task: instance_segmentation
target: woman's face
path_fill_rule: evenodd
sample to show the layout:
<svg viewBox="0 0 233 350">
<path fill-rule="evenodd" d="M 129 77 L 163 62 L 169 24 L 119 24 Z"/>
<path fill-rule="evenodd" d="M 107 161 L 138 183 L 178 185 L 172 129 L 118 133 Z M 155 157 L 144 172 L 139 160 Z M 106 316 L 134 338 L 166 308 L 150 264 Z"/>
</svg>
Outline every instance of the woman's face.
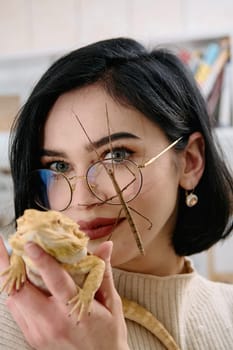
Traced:
<svg viewBox="0 0 233 350">
<path fill-rule="evenodd" d="M 98 200 L 88 188 L 85 177 L 88 167 L 99 159 L 103 160 L 113 156 L 117 168 L 122 158 L 131 160 L 138 164 L 142 164 L 146 161 L 155 156 L 170 144 L 162 131 L 139 112 L 135 110 L 117 103 L 98 85 L 93 85 L 79 90 L 70 92 L 60 96 L 49 113 L 45 126 L 42 141 L 42 148 L 41 167 L 61 171 L 69 178 L 78 176 L 70 207 L 63 212 L 80 225 L 81 229 L 90 236 L 89 250 L 93 251 L 102 242 L 108 239 L 113 240 L 112 266 L 134 271 L 163 274 L 170 264 L 176 264 L 178 258 L 171 245 L 170 239 L 176 222 L 179 180 L 179 156 L 172 148 L 151 164 L 142 170 L 143 182 L 141 190 L 137 197 L 128 203 L 129 209 L 142 240 L 146 256 L 141 256 L 126 214 L 121 205 L 112 205 Z M 105 180 L 99 183 L 104 193 L 109 186 L 108 177 L 105 172 Z M 78 120 L 79 119 L 87 134 L 83 130 Z M 113 136 L 110 142 L 109 134 Z M 75 183 L 74 177 L 70 182 Z M 58 203 L 60 198 L 55 199 Z"/>
</svg>

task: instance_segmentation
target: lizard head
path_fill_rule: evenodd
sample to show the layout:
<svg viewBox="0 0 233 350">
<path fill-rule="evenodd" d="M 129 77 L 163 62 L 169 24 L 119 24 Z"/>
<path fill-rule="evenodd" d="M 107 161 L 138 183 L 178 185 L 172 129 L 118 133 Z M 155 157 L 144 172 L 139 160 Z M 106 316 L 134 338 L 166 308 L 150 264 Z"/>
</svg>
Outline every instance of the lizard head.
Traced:
<svg viewBox="0 0 233 350">
<path fill-rule="evenodd" d="M 45 251 L 59 261 L 58 262 L 71 264 L 78 261 L 87 254 L 87 250 L 88 236 L 83 232 L 79 230 L 78 224 L 59 212 L 50 210 L 45 212 L 39 211 L 35 209 L 27 209 L 22 216 L 17 219 L 17 232 L 9 238 L 9 243 L 16 254 L 23 256 L 25 254 L 24 249 L 24 245 L 28 242 L 33 242 L 37 244 Z"/>
</svg>

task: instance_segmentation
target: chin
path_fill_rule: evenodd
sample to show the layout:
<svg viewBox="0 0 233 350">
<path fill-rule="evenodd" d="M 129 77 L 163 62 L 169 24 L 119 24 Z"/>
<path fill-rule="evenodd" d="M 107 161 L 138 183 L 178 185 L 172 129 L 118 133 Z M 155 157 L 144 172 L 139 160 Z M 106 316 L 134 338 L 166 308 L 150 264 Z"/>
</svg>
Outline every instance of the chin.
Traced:
<svg viewBox="0 0 233 350">
<path fill-rule="evenodd" d="M 136 246 L 135 249 L 132 248 L 133 244 L 131 242 L 130 249 L 124 248 L 128 245 L 124 245 L 126 246 L 120 248 L 120 247 L 115 246 L 115 250 L 113 244 L 113 251 L 111 259 L 111 263 L 112 267 L 118 268 L 120 269 L 125 267 L 129 264 L 136 259 L 141 257 L 141 255 Z"/>
</svg>

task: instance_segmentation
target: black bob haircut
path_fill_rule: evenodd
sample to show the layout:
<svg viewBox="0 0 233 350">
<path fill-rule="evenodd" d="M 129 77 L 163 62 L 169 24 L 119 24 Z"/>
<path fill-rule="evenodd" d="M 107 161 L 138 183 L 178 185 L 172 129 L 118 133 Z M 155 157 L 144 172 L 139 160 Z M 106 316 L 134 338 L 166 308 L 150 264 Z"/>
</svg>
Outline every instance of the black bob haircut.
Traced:
<svg viewBox="0 0 233 350">
<path fill-rule="evenodd" d="M 177 225 L 171 238 L 173 247 L 178 255 L 190 255 L 207 249 L 215 243 L 229 234 L 233 225 L 231 219 L 232 212 L 233 182 L 231 174 L 224 163 L 223 158 L 214 141 L 207 111 L 206 106 L 192 75 L 176 56 L 165 49 L 156 49 L 148 51 L 137 41 L 127 38 L 116 38 L 98 42 L 81 48 L 72 52 L 57 60 L 44 74 L 34 88 L 28 100 L 20 112 L 13 126 L 10 160 L 14 185 L 15 201 L 15 217 L 21 216 L 26 208 L 37 208 L 31 197 L 31 190 L 28 181 L 31 171 L 39 167 L 40 132 L 50 109 L 60 95 L 73 89 L 79 89 L 90 84 L 99 83 L 107 92 L 110 96 L 120 103 L 135 108 L 161 128 L 170 141 L 183 137 L 181 142 L 176 145 L 176 149 L 183 149 L 187 143 L 190 134 L 196 131 L 202 132 L 205 142 L 205 148 L 206 164 L 204 173 L 195 191 L 199 198 L 198 204 L 190 210 L 185 203 L 185 191 L 180 187 L 180 194 Z"/>
</svg>

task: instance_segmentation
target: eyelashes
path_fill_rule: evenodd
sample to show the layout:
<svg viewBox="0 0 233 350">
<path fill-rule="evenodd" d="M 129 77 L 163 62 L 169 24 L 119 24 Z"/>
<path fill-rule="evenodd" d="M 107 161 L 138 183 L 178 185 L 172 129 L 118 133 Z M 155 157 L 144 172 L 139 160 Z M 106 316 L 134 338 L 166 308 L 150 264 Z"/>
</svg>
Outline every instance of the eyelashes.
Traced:
<svg viewBox="0 0 233 350">
<path fill-rule="evenodd" d="M 69 163 L 63 160 L 54 160 L 52 161 L 44 162 L 43 166 L 48 169 L 58 172 L 63 173 L 68 172 L 70 170 L 70 166 Z"/>
<path fill-rule="evenodd" d="M 41 166 L 46 169 L 50 169 L 57 172 L 61 172 L 63 173 L 72 171 L 75 167 L 73 163 L 68 160 L 70 159 L 66 159 L 54 156 L 47 156 L 47 155 L 41 157 Z M 91 163 L 89 164 L 94 163 L 99 160 L 110 159 L 117 160 L 121 160 L 130 159 L 135 152 L 131 148 L 124 146 L 118 146 L 116 147 L 111 147 L 113 148 L 108 147 L 107 149 L 102 151 L 100 155 L 100 159 L 92 159 Z M 78 168 L 78 163 L 77 166 Z"/>
<path fill-rule="evenodd" d="M 103 158 L 101 159 L 116 159 L 114 160 L 121 159 L 129 159 L 130 157 L 134 152 L 135 151 L 133 151 L 127 147 L 114 147 L 111 149 L 106 150 L 103 154 Z"/>
</svg>

